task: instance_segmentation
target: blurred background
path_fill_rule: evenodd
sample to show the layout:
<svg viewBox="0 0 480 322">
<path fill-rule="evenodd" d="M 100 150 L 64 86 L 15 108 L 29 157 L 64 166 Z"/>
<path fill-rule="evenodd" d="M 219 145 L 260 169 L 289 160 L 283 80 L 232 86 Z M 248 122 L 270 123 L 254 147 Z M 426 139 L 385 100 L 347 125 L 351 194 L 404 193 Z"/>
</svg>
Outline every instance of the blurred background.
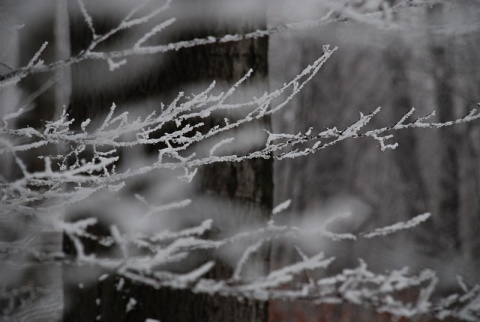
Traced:
<svg viewBox="0 0 480 322">
<path fill-rule="evenodd" d="M 394 150 L 381 151 L 376 141 L 363 138 L 341 143 L 307 157 L 275 163 L 275 197 L 278 202 L 291 198 L 293 203 L 283 218 L 286 222 L 310 221 L 312 217 L 327 217 L 350 213 L 350 218 L 333 226 L 338 232 L 359 232 L 405 220 L 426 212 L 433 214 L 430 220 L 413 229 L 383 239 L 335 242 L 321 239 L 317 245 L 312 245 L 312 251 L 324 248 L 338 259 L 332 270 L 356 266 L 362 257 L 372 270 L 387 270 L 407 266 L 413 271 L 428 268 L 434 269 L 440 276 L 439 289 L 443 292 L 456 288 L 458 275 L 471 285 L 479 283 L 480 176 L 479 170 L 480 126 L 475 123 L 436 130 L 419 129 L 395 132 L 391 143 L 398 142 L 399 146 Z M 269 56 L 271 85 L 273 89 L 316 57 L 325 43 L 339 48 L 320 73 L 295 99 L 292 107 L 273 118 L 276 132 L 296 133 L 312 127 L 318 130 L 335 126 L 341 129 L 359 118 L 359 112 L 368 113 L 381 106 L 382 112 L 372 120 L 372 128 L 392 125 L 413 107 L 417 110 L 411 120 L 436 110 L 435 121 L 453 120 L 478 107 L 480 84 L 480 62 L 475 47 L 479 40 L 479 3 L 475 1 L 456 1 L 434 6 L 415 6 L 401 9 L 389 16 L 372 16 L 370 21 L 341 21 L 309 30 L 275 35 L 270 38 Z M 320 16 L 325 2 L 305 0 L 306 6 L 272 0 L 270 23 L 297 21 Z M 317 321 L 305 307 L 288 307 L 277 305 L 279 320 Z M 350 321 L 348 311 L 324 311 L 333 320 Z M 296 254 L 293 250 L 280 248 L 274 256 L 278 262 Z M 376 1 L 351 1 L 353 10 L 369 12 L 368 4 Z M 365 321 L 375 319 L 363 311 Z"/>
</svg>

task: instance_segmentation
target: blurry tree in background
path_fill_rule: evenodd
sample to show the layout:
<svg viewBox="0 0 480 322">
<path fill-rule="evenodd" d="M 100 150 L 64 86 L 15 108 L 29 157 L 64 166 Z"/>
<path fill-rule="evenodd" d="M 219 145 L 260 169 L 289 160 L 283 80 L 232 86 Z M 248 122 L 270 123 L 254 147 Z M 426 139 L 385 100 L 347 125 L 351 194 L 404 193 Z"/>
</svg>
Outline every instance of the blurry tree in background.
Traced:
<svg viewBox="0 0 480 322">
<path fill-rule="evenodd" d="M 2 121 L 0 148 L 2 181 L 0 219 L 0 318 L 9 321 L 95 321 L 364 321 L 410 318 L 418 321 L 447 318 L 470 321 L 480 319 L 479 247 L 480 189 L 478 112 L 473 111 L 480 97 L 477 46 L 480 33 L 478 1 L 392 1 L 370 0 L 235 1 L 227 0 L 187 1 L 77 0 L 49 0 L 32 10 L 32 2 L 1 0 L 0 98 Z"/>
<path fill-rule="evenodd" d="M 373 267 L 380 270 L 408 265 L 412 269 L 435 268 L 442 277 L 441 288 L 444 292 L 457 284 L 456 277 L 461 276 L 472 285 L 478 284 L 478 239 L 479 225 L 478 126 L 474 124 L 465 127 L 447 128 L 437 131 L 412 130 L 399 133 L 394 138 L 400 144 L 395 150 L 382 152 L 368 142 L 346 142 L 320 154 L 275 163 L 275 200 L 292 199 L 292 206 L 283 215 L 285 222 L 297 222 L 301 217 L 326 216 L 342 209 L 353 212 L 355 219 L 338 228 L 344 231 L 360 230 L 398 220 L 403 220 L 426 211 L 432 212 L 432 220 L 415 229 L 381 241 L 323 242 L 317 247 L 330 249 L 337 259 L 338 269 L 354 265 L 357 258 L 362 258 Z M 343 18 L 349 22 L 339 22 L 310 30 L 272 36 L 270 43 L 270 79 L 273 87 L 285 77 L 293 75 L 303 59 L 308 61 L 324 42 L 340 47 L 322 71 L 295 99 L 293 108 L 274 118 L 274 131 L 294 133 L 318 124 L 328 126 L 347 123 L 368 107 L 383 106 L 383 114 L 371 122 L 393 122 L 414 107 L 423 114 L 436 110 L 439 121 L 458 117 L 477 105 L 479 88 L 475 40 L 479 35 L 479 26 L 474 17 L 479 11 L 478 1 L 463 1 L 423 4 L 419 1 L 410 1 L 410 7 L 392 11 L 386 19 L 375 20 L 386 16 L 378 10 L 358 16 L 344 11 Z M 326 2 L 302 1 L 310 4 L 307 10 L 295 10 L 290 2 L 272 8 L 271 20 L 279 25 L 285 21 L 311 19 Z M 280 311 L 275 320 L 290 321 L 295 314 L 313 322 L 314 316 L 334 314 L 331 308 L 309 310 L 304 304 L 288 306 L 280 304 L 275 307 Z M 374 320 L 371 312 L 354 314 L 350 319 L 345 311 L 344 320 Z M 285 248 L 273 254 L 273 261 L 290 261 L 292 257 L 285 256 Z M 392 9 L 405 5 L 405 1 L 387 1 Z"/>
<path fill-rule="evenodd" d="M 178 52 L 166 54 L 162 57 L 154 56 L 146 62 L 144 57 L 129 63 L 128 69 L 121 75 L 113 73 L 107 90 L 99 92 L 97 86 L 92 87 L 87 80 L 101 69 L 108 75 L 107 67 L 104 62 L 92 62 L 80 63 L 73 67 L 73 90 L 69 116 L 79 124 L 87 119 L 107 113 L 98 110 L 113 101 L 120 106 L 134 102 L 150 101 L 150 105 L 172 100 L 183 90 L 188 95 L 209 86 L 212 81 L 216 81 L 216 90 L 230 88 L 252 68 L 253 73 L 243 85 L 249 87 L 248 95 L 260 97 L 268 89 L 267 74 L 267 37 L 220 44 L 214 44 L 184 49 Z M 65 321 L 89 321 L 101 316 L 109 320 L 143 321 L 147 318 L 156 318 L 163 321 L 266 321 L 267 314 L 265 302 L 243 300 L 207 295 L 196 295 L 188 291 L 156 290 L 144 285 L 127 284 L 122 291 L 113 292 L 118 279 L 115 275 L 83 289 L 67 284 L 66 294 L 71 303 L 64 317 Z M 215 223 L 223 234 L 267 222 L 273 201 L 272 160 L 258 159 L 206 165 L 200 169 L 194 184 L 195 203 L 182 214 L 183 220 L 192 224 L 210 218 L 215 218 Z M 172 28 L 163 31 L 159 40 L 166 44 L 209 36 L 218 37 L 228 34 L 243 34 L 266 28 L 266 3 L 259 1 L 240 4 L 228 0 L 198 2 L 176 1 L 161 19 L 168 19 L 173 16 L 176 20 Z M 75 53 L 81 50 L 91 41 L 91 34 L 84 22 L 81 13 L 78 9 L 72 20 L 72 48 Z M 93 12 L 93 22 L 103 21 L 105 31 L 115 27 L 116 17 L 112 16 L 106 21 L 101 18 L 107 16 L 109 8 L 115 5 L 115 0 L 103 8 L 96 9 L 95 2 L 85 0 L 85 6 L 89 12 Z M 225 264 L 212 251 L 207 254 L 194 256 L 217 257 L 218 265 L 210 274 L 225 278 L 233 273 L 229 265 Z M 260 125 L 250 121 L 248 125 L 249 136 L 267 137 L 262 129 L 269 129 L 269 119 L 265 118 Z M 234 113 L 210 117 L 201 130 L 205 132 L 217 125 L 221 125 L 227 117 L 233 122 L 236 117 Z M 125 309 L 130 298 L 137 298 L 137 307 L 125 316 Z M 128 35 L 121 35 L 116 41 L 128 48 Z M 148 191 L 149 182 L 138 183 L 140 191 Z M 180 272 L 188 272 L 189 266 L 183 262 L 183 267 L 173 267 Z M 201 200 L 209 200 L 212 204 L 205 210 Z M 261 265 L 266 272 L 267 259 L 262 257 Z M 174 130 L 174 125 L 170 124 L 164 132 Z M 253 145 L 248 148 L 254 151 L 259 146 Z M 237 97 L 236 100 L 245 100 L 249 97 Z M 221 217 L 227 215 L 231 217 L 227 221 Z M 235 131 L 239 132 L 246 131 L 244 127 Z M 121 153 L 127 154 L 132 153 L 127 149 Z M 101 301 L 102 305 L 98 308 L 96 301 Z M 98 223 L 103 226 L 112 224 Z M 187 212 L 196 212 L 192 216 Z M 205 211 L 203 216 L 198 212 Z M 221 248 L 217 252 L 226 251 Z M 95 248 L 91 252 L 100 250 Z"/>
</svg>

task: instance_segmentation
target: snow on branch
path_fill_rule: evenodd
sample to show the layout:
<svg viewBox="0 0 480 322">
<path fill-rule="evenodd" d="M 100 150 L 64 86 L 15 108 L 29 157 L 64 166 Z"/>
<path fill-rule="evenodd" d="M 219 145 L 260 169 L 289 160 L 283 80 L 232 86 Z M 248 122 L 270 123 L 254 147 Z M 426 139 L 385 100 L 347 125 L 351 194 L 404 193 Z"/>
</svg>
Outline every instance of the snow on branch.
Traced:
<svg viewBox="0 0 480 322">
<path fill-rule="evenodd" d="M 392 7 L 385 6 L 374 12 L 360 13 L 334 1 L 325 1 L 326 6 L 331 9 L 321 18 L 305 21 L 285 24 L 275 27 L 239 34 L 229 34 L 218 37 L 211 36 L 176 42 L 163 45 L 141 46 L 145 41 L 174 23 L 176 19 L 169 19 L 158 24 L 145 34 L 139 38 L 132 48 L 107 52 L 95 51 L 97 47 L 121 31 L 146 24 L 170 8 L 171 0 L 167 0 L 162 6 L 140 17 L 135 17 L 150 1 L 144 1 L 130 11 L 119 23 L 116 27 L 100 35 L 95 30 L 93 19 L 82 0 L 77 0 L 82 15 L 93 36 L 91 43 L 78 54 L 67 59 L 47 64 L 38 59 L 48 43 L 44 43 L 27 65 L 0 76 L 0 90 L 17 83 L 29 74 L 46 72 L 61 68 L 87 60 L 96 59 L 106 60 L 111 71 L 112 71 L 126 64 L 126 58 L 133 56 L 158 54 L 188 48 L 218 43 L 236 42 L 247 39 L 254 39 L 271 36 L 275 34 L 310 29 L 341 21 L 351 20 L 381 28 L 388 28 L 397 27 L 390 21 L 386 23 L 384 17 L 390 16 L 394 13 L 405 8 L 430 6 L 444 1 L 433 0 L 417 1 L 404 0 Z"/>
<path fill-rule="evenodd" d="M 112 243 L 118 243 L 124 249 L 132 249 L 132 245 L 149 250 L 149 254 L 133 255 L 119 259 L 95 257 L 91 254 L 85 254 L 79 237 L 86 236 L 83 229 L 95 223 L 91 218 L 72 223 L 63 223 L 68 236 L 72 239 L 79 255 L 75 260 L 79 263 L 86 263 L 101 267 L 126 278 L 154 287 L 168 287 L 178 289 L 189 289 L 198 293 L 215 294 L 263 300 L 274 299 L 292 300 L 303 299 L 321 303 L 349 303 L 372 306 L 381 312 L 387 312 L 398 316 L 413 317 L 428 314 L 439 317 L 452 316 L 461 317 L 467 321 L 475 321 L 478 288 L 469 288 L 462 283 L 465 295 L 452 295 L 447 298 L 437 299 L 432 295 L 438 282 L 438 276 L 432 270 L 425 270 L 411 275 L 407 268 L 381 273 L 370 271 L 366 263 L 360 259 L 358 267 L 346 269 L 332 276 L 309 275 L 308 283 L 295 282 L 294 277 L 305 272 L 313 272 L 323 270 L 333 263 L 335 258 L 326 258 L 322 252 L 309 257 L 297 246 L 301 259 L 296 262 L 277 269 L 253 279 L 242 279 L 242 273 L 250 258 L 266 243 L 286 235 L 304 236 L 306 231 L 295 227 L 277 226 L 271 223 L 256 230 L 239 233 L 221 240 L 212 240 L 201 236 L 212 228 L 213 221 L 209 220 L 202 222 L 198 226 L 174 232 L 166 231 L 156 236 L 151 237 L 140 235 L 124 235 L 116 228 Z M 240 240 L 250 241 L 233 269 L 233 275 L 227 279 L 212 279 L 204 276 L 217 264 L 211 260 L 201 263 L 186 273 L 177 273 L 162 268 L 167 263 L 180 263 L 196 250 L 217 249 L 233 243 L 238 244 Z M 424 214 L 412 220 L 376 230 L 369 234 L 362 233 L 358 235 L 368 238 L 379 235 L 399 231 L 401 227 L 407 229 L 428 218 Z M 407 290 L 418 295 L 405 302 L 400 293 Z"/>
<path fill-rule="evenodd" d="M 397 232 L 397 231 L 409 229 L 414 227 L 427 220 L 431 217 L 431 213 L 426 213 L 417 216 L 405 222 L 397 223 L 393 225 L 381 228 L 378 228 L 371 232 L 363 234 L 362 237 L 367 238 L 371 238 L 379 236 L 385 236 Z"/>
<path fill-rule="evenodd" d="M 343 130 L 339 130 L 335 127 L 321 131 L 317 135 L 312 135 L 313 127 L 304 133 L 290 134 L 282 134 L 268 133 L 267 146 L 264 150 L 273 151 L 279 151 L 290 148 L 290 151 L 277 153 L 276 159 L 293 158 L 308 155 L 329 147 L 347 139 L 354 139 L 364 137 L 372 138 L 378 142 L 382 151 L 389 149 L 395 149 L 398 144 L 387 144 L 386 141 L 393 138 L 391 132 L 408 129 L 417 128 L 423 129 L 427 128 L 434 129 L 475 121 L 480 119 L 480 113 L 475 109 L 471 110 L 468 114 L 461 118 L 445 122 L 441 122 L 429 121 L 436 114 L 433 112 L 408 123 L 407 120 L 413 113 L 414 109 L 411 110 L 393 125 L 371 130 L 362 131 L 374 116 L 375 117 L 382 109 L 379 107 L 367 115 L 361 114 L 358 120 Z M 295 147 L 309 142 L 311 145 L 305 148 L 300 149 Z"/>
<path fill-rule="evenodd" d="M 288 103 L 319 70 L 335 50 L 325 46 L 323 55 L 312 64 L 306 67 L 298 76 L 278 89 L 260 97 L 234 104 L 228 102 L 228 98 L 238 90 L 250 72 L 229 90 L 212 96 L 213 84 L 204 91 L 186 100 L 181 94 L 165 108 L 160 110 L 158 115 L 154 112 L 144 117 L 131 118 L 127 112 L 116 114 L 116 105 L 112 104 L 110 111 L 99 125 L 91 133 L 86 130 L 91 120 L 82 121 L 79 131 L 71 129 L 73 122 L 64 111 L 58 120 L 47 122 L 43 130 L 30 127 L 17 129 L 11 127 L 9 122 L 20 116 L 20 112 L 4 116 L 0 132 L 3 137 L 0 143 L 0 154 L 13 154 L 60 143 L 70 146 L 70 152 L 65 156 L 40 156 L 45 162 L 45 170 L 29 173 L 19 159 L 17 163 L 25 169 L 24 176 L 3 188 L 5 193 L 4 204 L 19 202 L 15 192 L 21 191 L 25 200 L 38 197 L 44 200 L 60 196 L 81 201 L 77 197 L 92 184 L 98 189 L 104 189 L 120 184 L 127 179 L 161 169 L 173 170 L 184 169 L 186 181 L 191 180 L 200 166 L 213 163 L 232 161 L 237 162 L 248 159 L 259 158 L 270 158 L 274 150 L 270 147 L 245 154 L 230 154 L 219 156 L 215 155 L 215 151 L 222 146 L 233 142 L 233 137 L 216 141 L 212 139 L 278 111 Z M 164 146 L 158 150 L 158 161 L 138 168 L 126 169 L 119 172 L 115 165 L 119 158 L 119 149 L 137 146 L 155 145 L 160 143 Z M 248 112 L 241 117 L 202 133 L 203 122 L 213 113 L 242 109 L 249 106 Z M 207 142 L 210 138 L 210 154 L 204 157 L 198 155 L 191 149 Z M 63 183 L 75 183 L 78 190 L 77 194 L 62 193 L 59 189 Z M 177 129 L 165 131 L 160 137 L 155 134 L 164 129 L 167 124 L 177 124 Z M 84 152 L 89 149 L 94 152 L 90 159 L 85 159 Z M 46 189 L 41 191 L 28 189 L 32 185 Z M 286 96 L 283 100 L 278 100 L 282 94 Z M 70 203 L 70 199 L 63 202 Z"/>
</svg>

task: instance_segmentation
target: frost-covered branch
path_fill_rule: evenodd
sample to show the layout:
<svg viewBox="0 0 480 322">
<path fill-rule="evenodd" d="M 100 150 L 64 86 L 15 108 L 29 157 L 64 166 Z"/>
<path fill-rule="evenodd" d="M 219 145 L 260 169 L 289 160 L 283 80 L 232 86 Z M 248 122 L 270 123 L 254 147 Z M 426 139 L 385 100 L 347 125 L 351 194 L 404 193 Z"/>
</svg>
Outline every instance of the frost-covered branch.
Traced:
<svg viewBox="0 0 480 322">
<path fill-rule="evenodd" d="M 16 191 L 22 193 L 25 200 L 37 197 L 46 200 L 52 197 L 78 198 L 81 191 L 90 192 L 93 184 L 95 190 L 120 185 L 126 179 L 161 169 L 184 169 L 190 180 L 195 173 L 195 169 L 206 164 L 231 161 L 239 162 L 246 159 L 271 157 L 268 150 L 240 155 L 213 155 L 220 145 L 228 145 L 231 141 L 214 142 L 210 149 L 210 156 L 197 156 L 191 149 L 211 139 L 271 114 L 283 108 L 319 70 L 335 50 L 324 47 L 325 52 L 321 57 L 292 80 L 279 89 L 242 103 L 232 104 L 227 101 L 250 73 L 226 92 L 213 95 L 214 83 L 201 93 L 193 96 L 188 100 L 184 99 L 182 93 L 167 106 L 161 106 L 159 116 L 155 112 L 144 117 L 130 118 L 128 112 L 115 115 L 116 107 L 114 103 L 102 123 L 93 130 L 88 129 L 90 120 L 83 121 L 78 132 L 70 128 L 75 120 L 69 120 L 65 113 L 56 121 L 47 122 L 44 129 L 27 128 L 19 129 L 11 128 L 9 122 L 22 115 L 18 112 L 4 116 L 0 132 L 4 137 L 1 142 L 0 154 L 16 153 L 62 143 L 71 147 L 67 156 L 40 156 L 44 161 L 46 167 L 43 171 L 31 173 L 24 169 L 24 176 L 2 188 L 5 195 L 3 203 L 7 205 L 19 201 L 15 196 Z M 159 150 L 157 161 L 150 165 L 118 172 L 115 166 L 120 148 L 163 144 Z M 247 114 L 206 131 L 201 130 L 205 121 L 212 113 L 227 112 L 234 110 L 242 111 L 245 107 L 249 108 Z M 60 191 L 62 183 L 76 183 L 77 194 Z M 174 123 L 177 129 L 167 131 L 158 137 L 155 133 Z M 93 151 L 91 159 L 87 161 L 84 156 L 87 150 Z M 41 191 L 28 189 L 32 185 L 46 189 Z M 278 103 L 271 104 L 282 95 L 287 96 Z"/>
<path fill-rule="evenodd" d="M 95 29 L 93 19 L 82 0 L 77 0 L 85 22 L 92 33 L 92 41 L 87 47 L 76 55 L 66 59 L 50 63 L 46 63 L 38 58 L 49 43 L 44 43 L 27 65 L 0 76 L 0 89 L 16 84 L 22 79 L 30 74 L 48 72 L 87 60 L 98 59 L 107 61 L 110 69 L 112 71 L 126 64 L 128 57 L 143 55 L 150 55 L 177 51 L 182 49 L 218 43 L 236 42 L 247 39 L 254 39 L 271 36 L 279 33 L 292 32 L 309 29 L 342 21 L 354 21 L 367 24 L 379 28 L 388 28 L 397 27 L 390 21 L 386 23 L 384 18 L 400 10 L 410 7 L 424 7 L 447 1 L 448 0 L 433 0 L 417 1 L 405 0 L 391 7 L 378 8 L 375 12 L 358 12 L 338 2 L 332 1 L 325 1 L 325 6 L 330 9 L 320 18 L 311 20 L 284 24 L 279 26 L 240 34 L 229 34 L 218 37 L 211 36 L 183 41 L 174 42 L 164 45 L 142 46 L 151 37 L 174 23 L 176 19 L 172 18 L 157 24 L 151 30 L 140 37 L 131 48 L 107 52 L 94 50 L 119 32 L 145 24 L 169 9 L 172 1 L 168 0 L 162 6 L 140 17 L 135 17 L 149 1 L 145 1 L 130 11 L 120 22 L 116 27 L 101 35 Z"/>
<path fill-rule="evenodd" d="M 85 120 L 78 131 L 70 129 L 74 120 L 69 120 L 65 112 L 58 120 L 47 122 L 44 129 L 25 128 L 15 129 L 10 127 L 10 122 L 19 116 L 19 112 L 4 116 L 0 132 L 4 137 L 0 142 L 0 154 L 13 154 L 62 142 L 72 148 L 67 156 L 40 156 L 44 161 L 44 171 L 30 173 L 19 158 L 14 158 L 23 173 L 22 177 L 2 187 L 4 197 L 2 203 L 7 206 L 20 206 L 19 200 L 23 200 L 25 207 L 32 200 L 57 201 L 47 207 L 58 207 L 87 198 L 94 191 L 105 189 L 121 189 L 125 180 L 161 169 L 171 170 L 182 169 L 185 173 L 182 177 L 188 181 L 193 178 L 198 168 L 208 164 L 224 162 L 239 162 L 251 159 L 283 159 L 309 155 L 349 139 L 371 138 L 378 142 L 382 150 L 394 149 L 398 144 L 386 142 L 392 140 L 394 131 L 416 128 L 439 128 L 479 120 L 480 114 L 475 109 L 462 118 L 441 123 L 433 121 L 434 113 L 411 120 L 414 113 L 414 108 L 399 119 L 395 124 L 375 129 L 366 129 L 371 120 L 381 111 L 380 107 L 365 115 L 361 114 L 358 120 L 342 130 L 331 128 L 317 132 L 312 128 L 303 133 L 291 134 L 266 132 L 267 136 L 262 146 L 251 152 L 240 152 L 235 150 L 234 134 L 224 140 L 220 135 L 241 131 L 243 126 L 277 112 L 286 106 L 299 91 L 312 79 L 335 50 L 326 46 L 321 57 L 280 88 L 253 99 L 238 103 L 229 103 L 228 99 L 237 91 L 248 77 L 250 72 L 229 90 L 218 94 L 213 94 L 215 83 L 202 92 L 185 100 L 182 93 L 167 106 L 162 106 L 158 115 L 154 112 L 144 117 L 132 118 L 127 111 L 117 115 L 114 103 L 101 124 L 92 131 L 89 127 L 90 120 Z M 156 162 L 135 168 L 118 170 L 116 164 L 120 148 L 160 144 Z M 226 113 L 234 110 L 244 114 L 234 119 L 225 118 L 224 123 L 205 131 L 204 122 L 214 113 Z M 75 183 L 77 191 L 62 191 L 63 183 Z M 204 156 L 195 149 L 199 146 L 210 152 Z M 231 145 L 230 154 L 216 152 Z M 84 156 L 87 150 L 94 152 L 88 161 Z M 168 126 L 169 130 L 159 136 L 155 134 Z M 38 190 L 30 189 L 31 185 L 42 189 Z M 171 124 L 175 125 L 176 129 L 171 129 Z M 16 197 L 20 192 L 22 199 Z"/>
</svg>

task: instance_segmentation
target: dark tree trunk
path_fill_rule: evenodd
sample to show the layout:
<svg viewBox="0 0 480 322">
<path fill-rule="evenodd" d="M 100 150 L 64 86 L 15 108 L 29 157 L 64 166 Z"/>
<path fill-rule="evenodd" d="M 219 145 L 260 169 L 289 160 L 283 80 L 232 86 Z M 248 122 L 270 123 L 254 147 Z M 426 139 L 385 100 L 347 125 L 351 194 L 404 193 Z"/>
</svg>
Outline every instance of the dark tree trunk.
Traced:
<svg viewBox="0 0 480 322">
<path fill-rule="evenodd" d="M 403 133 L 400 133 L 395 137 L 399 145 L 395 150 L 394 160 L 405 183 L 405 188 L 404 195 L 405 201 L 408 206 L 408 216 L 413 217 L 426 211 L 426 207 L 427 195 L 424 183 L 422 179 L 418 156 L 417 139 L 414 131 L 408 131 Z M 407 62 L 411 59 L 410 49 L 403 42 L 400 36 L 397 36 L 386 51 L 386 60 L 390 70 L 391 76 L 391 96 L 392 112 L 394 120 L 398 120 L 406 114 L 413 106 L 409 90 L 410 84 L 407 74 L 408 66 Z"/>
<path fill-rule="evenodd" d="M 123 82 L 118 89 L 101 92 L 79 90 L 81 79 L 87 79 L 86 69 L 79 66 L 73 69 L 73 89 L 70 113 L 80 120 L 102 114 L 95 110 L 91 110 L 91 106 L 108 108 L 112 101 L 121 102 L 137 101 L 148 96 L 168 98 L 194 84 L 207 84 L 215 80 L 220 87 L 226 88 L 244 76 L 251 67 L 255 72 L 246 85 L 255 86 L 257 94 L 268 90 L 267 73 L 268 69 L 267 58 L 268 42 L 266 38 L 225 44 L 217 44 L 182 50 L 162 57 L 163 64 L 156 64 L 152 59 L 152 65 L 144 75 L 136 75 L 129 81 Z M 89 285 L 80 285 L 76 283 L 68 283 L 70 277 L 74 277 L 80 268 L 71 267 L 65 269 L 65 295 L 70 301 L 64 315 L 64 321 L 92 321 L 96 320 L 113 321 L 144 321 L 149 318 L 165 321 L 267 321 L 267 303 L 233 298 L 195 294 L 187 290 L 154 289 L 144 285 L 127 282 L 120 292 L 116 290 L 120 277 L 110 273 L 107 278 Z M 228 204 L 227 208 L 208 209 L 212 218 L 227 218 L 216 224 L 221 232 L 227 232 L 256 223 L 267 221 L 272 205 L 273 181 L 271 160 L 252 160 L 239 163 L 225 163 L 206 166 L 201 169 L 197 186 L 203 200 L 212 199 L 214 203 Z M 256 14 L 254 18 L 247 14 L 226 25 L 221 13 L 216 13 L 217 1 L 199 4 L 188 1 L 177 1 L 172 9 L 177 19 L 177 28 L 171 37 L 174 41 L 212 35 L 218 35 L 247 32 L 265 27 L 266 10 L 264 1 L 256 1 Z M 232 270 L 229 265 L 219 260 L 210 277 L 221 278 L 230 276 Z M 186 4 L 191 12 L 212 15 L 208 23 L 193 20 L 175 6 L 185 8 Z M 82 41 L 82 31 L 72 30 L 74 51 Z M 266 248 L 259 259 L 263 270 L 267 270 L 268 252 Z M 132 297 L 137 303 L 134 310 L 126 311 L 127 304 Z M 95 277 L 106 273 L 83 267 L 79 270 L 90 270 Z M 108 234 L 108 230 L 97 227 L 97 234 Z M 102 251 L 97 246 L 91 245 L 90 252 Z M 212 126 L 218 121 L 213 117 L 207 127 Z M 66 241 L 65 251 L 73 253 Z M 210 253 L 206 255 L 218 259 L 217 253 Z M 260 125 L 269 127 L 269 119 Z M 221 7 L 229 7 L 224 0 Z"/>
<path fill-rule="evenodd" d="M 440 160 L 440 174 L 439 183 L 440 187 L 439 206 L 439 214 L 433 218 L 438 229 L 438 236 L 442 236 L 442 240 L 439 244 L 442 249 L 458 250 L 460 248 L 459 227 L 459 174 L 458 145 L 459 139 L 457 131 L 454 127 L 447 127 L 439 130 L 439 134 L 441 145 L 441 149 L 439 154 Z M 432 62 L 432 71 L 435 87 L 435 101 L 438 112 L 438 117 L 440 122 L 447 122 L 455 119 L 453 92 L 453 83 L 454 69 L 452 55 L 452 48 L 449 44 L 449 36 L 445 36 L 437 34 L 433 34 L 429 36 L 431 40 L 430 47 Z M 427 17 L 432 28 L 442 28 L 444 24 L 444 8 L 443 4 L 437 4 L 428 10 Z"/>
<path fill-rule="evenodd" d="M 426 212 L 428 208 L 428 193 L 425 182 L 422 176 L 422 170 L 419 161 L 418 139 L 414 130 L 397 133 L 395 138 L 399 146 L 393 152 L 393 161 L 399 172 L 401 180 L 401 189 L 403 200 L 406 206 L 406 218 L 400 218 L 397 220 L 405 220 Z M 412 55 L 411 50 L 403 40 L 401 35 L 398 34 L 391 37 L 393 38 L 385 52 L 385 59 L 391 76 L 390 81 L 391 108 L 394 122 L 400 120 L 404 115 L 408 113 L 413 106 L 410 90 L 410 81 L 407 73 L 409 66 L 408 62 L 412 59 Z M 434 230 L 432 222 L 428 222 L 408 233 L 413 235 L 416 247 L 423 252 L 429 253 L 433 251 Z"/>
</svg>

